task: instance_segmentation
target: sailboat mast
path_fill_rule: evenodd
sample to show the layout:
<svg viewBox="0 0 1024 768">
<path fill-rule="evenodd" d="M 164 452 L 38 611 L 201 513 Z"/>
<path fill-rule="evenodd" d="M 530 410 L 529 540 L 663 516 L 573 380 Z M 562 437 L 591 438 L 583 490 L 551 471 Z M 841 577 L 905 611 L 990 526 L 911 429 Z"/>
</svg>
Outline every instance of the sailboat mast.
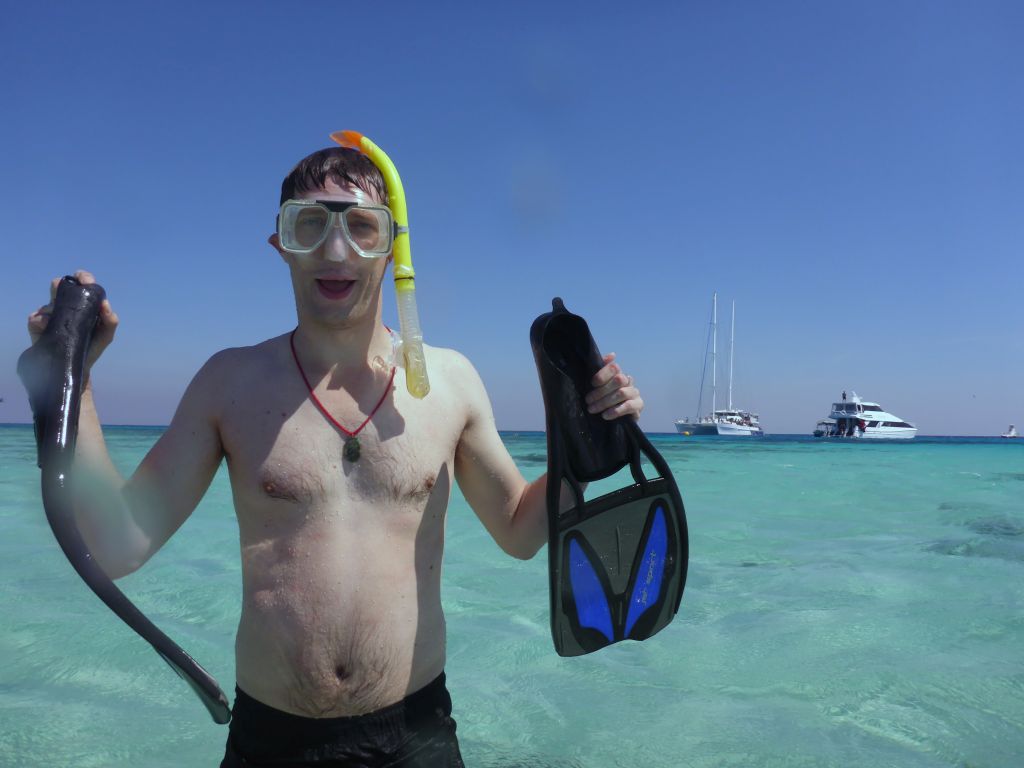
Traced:
<svg viewBox="0 0 1024 768">
<path fill-rule="evenodd" d="M 729 378 L 728 401 L 728 409 L 731 411 L 733 407 L 732 400 L 733 376 L 733 359 L 734 339 L 735 317 L 735 302 L 733 299 L 732 304 L 731 333 L 730 338 Z"/>
<path fill-rule="evenodd" d="M 714 414 L 717 409 L 716 404 L 717 361 L 717 292 L 713 292 L 713 316 L 712 321 L 713 337 L 712 360 L 713 383 L 712 384 L 712 419 L 714 419 Z"/>
</svg>

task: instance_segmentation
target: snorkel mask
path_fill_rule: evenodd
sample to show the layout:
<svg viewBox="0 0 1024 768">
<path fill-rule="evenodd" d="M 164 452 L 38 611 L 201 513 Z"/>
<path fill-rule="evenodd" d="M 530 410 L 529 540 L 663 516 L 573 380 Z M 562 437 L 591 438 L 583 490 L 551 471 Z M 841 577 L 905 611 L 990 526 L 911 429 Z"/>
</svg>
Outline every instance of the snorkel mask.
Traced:
<svg viewBox="0 0 1024 768">
<path fill-rule="evenodd" d="M 370 205 L 328 200 L 287 200 L 282 204 L 277 221 L 277 230 L 281 247 L 291 253 L 302 256 L 311 254 L 324 243 L 334 227 L 342 229 L 347 243 L 361 258 L 384 258 L 391 253 L 394 239 L 397 229 L 389 209 L 381 205 Z M 325 254 L 326 259 L 340 258 Z"/>
<path fill-rule="evenodd" d="M 419 399 L 425 397 L 430 389 L 425 363 L 422 338 L 415 298 L 414 270 L 412 266 L 408 227 L 408 216 L 403 186 L 396 168 L 388 156 L 366 137 L 356 131 L 340 131 L 330 134 L 330 138 L 343 147 L 358 150 L 368 157 L 383 175 L 389 198 L 389 209 L 394 221 L 392 251 L 395 286 L 407 387 L 410 394 Z M 348 223 L 343 218 L 342 222 L 348 238 Z M 344 212 L 334 212 L 335 218 Z"/>
</svg>

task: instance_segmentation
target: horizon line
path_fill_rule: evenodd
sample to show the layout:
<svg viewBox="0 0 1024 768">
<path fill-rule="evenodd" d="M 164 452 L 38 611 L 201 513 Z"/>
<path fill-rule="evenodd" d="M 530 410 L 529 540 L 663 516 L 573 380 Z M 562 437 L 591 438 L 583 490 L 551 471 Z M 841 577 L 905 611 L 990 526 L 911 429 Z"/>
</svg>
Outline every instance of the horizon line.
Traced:
<svg viewBox="0 0 1024 768">
<path fill-rule="evenodd" d="M 910 443 L 919 438 L 974 438 L 978 439 L 1001 438 L 1003 435 L 937 434 L 918 434 L 915 438 L 904 441 Z M 167 429 L 169 425 L 163 424 L 141 424 L 103 423 L 100 428 L 157 429 Z M 658 431 L 644 430 L 644 434 L 663 436 L 676 436 L 690 440 L 709 437 L 716 438 L 739 439 L 731 436 L 697 436 L 689 435 L 685 436 L 673 431 Z M 777 432 L 765 433 L 762 437 L 805 437 L 823 440 L 823 438 L 814 438 L 813 434 L 802 432 L 792 433 Z M 547 432 L 542 429 L 534 429 L 498 428 L 499 434 L 510 433 L 526 433 L 543 435 Z M 0 428 L 7 427 L 33 427 L 33 422 L 0 422 Z M 881 443 L 904 442 L 893 439 L 879 439 Z M 864 442 L 871 443 L 875 440 L 851 439 L 851 442 Z M 758 437 L 749 437 L 753 441 L 758 441 Z"/>
</svg>

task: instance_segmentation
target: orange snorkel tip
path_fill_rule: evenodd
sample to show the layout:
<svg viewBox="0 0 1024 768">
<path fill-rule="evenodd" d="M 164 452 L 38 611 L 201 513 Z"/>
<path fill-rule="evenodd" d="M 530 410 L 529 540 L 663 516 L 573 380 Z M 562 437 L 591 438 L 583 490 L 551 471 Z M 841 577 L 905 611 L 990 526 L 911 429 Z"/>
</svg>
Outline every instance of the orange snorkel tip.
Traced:
<svg viewBox="0 0 1024 768">
<path fill-rule="evenodd" d="M 331 139 L 343 147 L 354 149 L 362 151 L 362 143 L 363 135 L 359 132 L 347 130 L 333 132 L 329 135 Z"/>
</svg>

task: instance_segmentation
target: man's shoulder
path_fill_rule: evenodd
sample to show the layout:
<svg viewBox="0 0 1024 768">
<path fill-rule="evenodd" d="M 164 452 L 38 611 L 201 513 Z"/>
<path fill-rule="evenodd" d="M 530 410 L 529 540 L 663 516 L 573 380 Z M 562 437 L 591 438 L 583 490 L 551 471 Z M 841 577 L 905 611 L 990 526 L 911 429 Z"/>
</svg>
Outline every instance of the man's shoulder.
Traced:
<svg viewBox="0 0 1024 768">
<path fill-rule="evenodd" d="M 220 417 L 243 401 L 249 401 L 275 388 L 284 369 L 282 351 L 288 352 L 288 334 L 253 345 L 227 348 L 214 353 L 195 375 L 182 401 Z"/>
<path fill-rule="evenodd" d="M 208 379 L 222 380 L 241 375 L 250 376 L 265 371 L 279 370 L 282 353 L 288 349 L 288 333 L 253 345 L 225 348 L 213 354 L 206 362 L 197 376 Z"/>
<path fill-rule="evenodd" d="M 425 352 L 428 374 L 433 388 L 450 393 L 457 400 L 465 405 L 478 404 L 486 395 L 485 387 L 479 374 L 467 356 L 455 349 L 425 345 Z"/>
<path fill-rule="evenodd" d="M 429 363 L 448 368 L 472 368 L 472 365 L 467 357 L 462 353 L 454 349 L 425 344 L 424 345 L 425 354 Z"/>
<path fill-rule="evenodd" d="M 479 381 L 479 375 L 468 357 L 455 349 L 428 345 L 423 345 L 429 373 L 437 372 L 438 376 L 442 376 L 452 385 L 467 383 L 474 384 Z"/>
</svg>

